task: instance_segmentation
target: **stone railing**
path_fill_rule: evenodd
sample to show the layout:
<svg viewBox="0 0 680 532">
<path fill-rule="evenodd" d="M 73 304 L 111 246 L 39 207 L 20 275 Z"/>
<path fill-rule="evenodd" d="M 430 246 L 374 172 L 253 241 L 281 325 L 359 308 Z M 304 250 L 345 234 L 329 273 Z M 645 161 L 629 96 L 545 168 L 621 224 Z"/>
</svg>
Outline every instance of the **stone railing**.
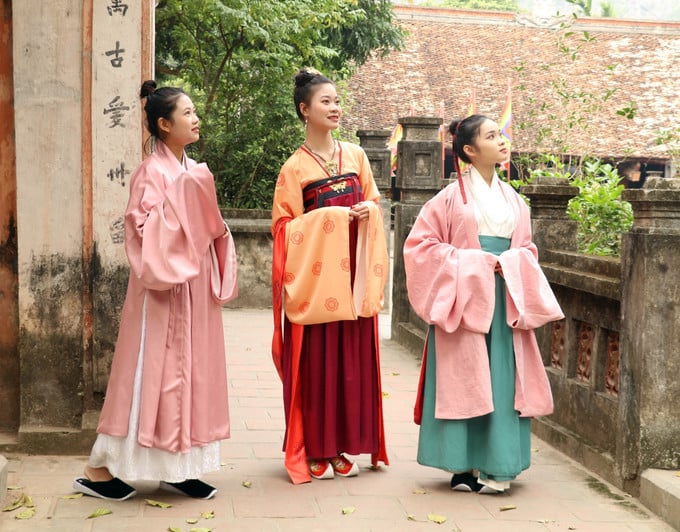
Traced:
<svg viewBox="0 0 680 532">
<path fill-rule="evenodd" d="M 635 219 L 633 228 L 623 236 L 622 259 L 586 256 L 576 252 L 576 224 L 566 216 L 567 201 L 579 191 L 565 180 L 542 178 L 521 189 L 531 202 L 533 238 L 539 249 L 540 263 L 563 309 L 566 319 L 541 327 L 536 334 L 553 391 L 555 410 L 552 415 L 534 420 L 533 429 L 542 438 L 622 489 L 637 496 L 643 471 L 650 468 L 673 469 L 680 467 L 680 393 L 680 300 L 676 287 L 680 286 L 680 180 L 651 179 L 643 189 L 626 190 L 623 197 L 633 205 Z M 442 148 L 437 141 L 438 119 L 401 119 L 405 134 L 397 149 L 400 156 L 422 158 L 416 164 L 401 160 L 396 178 L 403 197 L 396 210 L 392 326 L 392 338 L 412 349 L 415 355 L 421 354 L 427 325 L 413 313 L 408 302 L 401 251 L 403 243 L 423 203 L 445 185 L 437 165 L 424 163 Z"/>
</svg>

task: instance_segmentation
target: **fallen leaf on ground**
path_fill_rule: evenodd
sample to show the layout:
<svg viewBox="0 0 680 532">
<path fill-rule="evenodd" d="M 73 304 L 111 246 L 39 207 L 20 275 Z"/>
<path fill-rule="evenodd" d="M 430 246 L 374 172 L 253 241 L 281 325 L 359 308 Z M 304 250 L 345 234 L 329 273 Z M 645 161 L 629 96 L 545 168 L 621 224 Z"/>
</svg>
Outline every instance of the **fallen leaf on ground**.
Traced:
<svg viewBox="0 0 680 532">
<path fill-rule="evenodd" d="M 215 518 L 215 514 L 214 511 L 207 511 L 201 513 L 201 518 L 206 519 L 211 519 Z"/>
<path fill-rule="evenodd" d="M 398 376 L 401 374 L 398 372 L 392 372 L 392 375 L 394 376 Z"/>
<path fill-rule="evenodd" d="M 146 504 L 153 507 L 165 508 L 169 508 L 173 506 L 172 505 L 168 503 L 163 502 L 150 499 L 145 499 Z"/>
<path fill-rule="evenodd" d="M 13 502 L 8 506 L 2 509 L 3 512 L 9 512 L 15 510 L 20 507 L 23 506 L 22 499 L 21 497 Z"/>
<path fill-rule="evenodd" d="M 21 492 L 10 505 L 2 509 L 3 512 L 7 512 L 15 510 L 23 506 L 29 507 L 33 507 L 32 499 L 28 496 Z"/>
<path fill-rule="evenodd" d="M 63 496 L 60 498 L 68 500 L 71 499 L 77 499 L 83 497 L 84 494 L 81 492 L 77 493 L 66 495 Z"/>
<path fill-rule="evenodd" d="M 30 519 L 35 515 L 35 508 L 30 507 L 15 515 L 15 519 L 23 520 Z"/>
<path fill-rule="evenodd" d="M 97 508 L 93 513 L 88 516 L 88 519 L 97 518 L 106 515 L 112 514 L 112 511 L 108 509 L 104 508 Z"/>
<path fill-rule="evenodd" d="M 389 395 L 389 392 L 384 392 L 383 390 L 382 395 L 385 398 L 389 397 L 390 393 Z"/>
<path fill-rule="evenodd" d="M 182 532 L 182 530 L 180 528 L 176 527 L 169 527 L 168 530 L 168 532 Z"/>
<path fill-rule="evenodd" d="M 425 494 L 427 493 L 426 490 L 425 490 L 421 488 L 414 488 L 412 491 L 413 494 Z"/>
<path fill-rule="evenodd" d="M 211 532 L 211 529 L 202 527 L 198 528 L 191 528 L 189 532 Z"/>
<path fill-rule="evenodd" d="M 249 481 L 243 481 L 242 485 L 244 486 L 242 487 L 250 488 L 252 485 L 253 484 Z"/>
<path fill-rule="evenodd" d="M 342 513 L 345 515 L 351 514 L 355 512 L 357 508 L 353 507 L 346 507 L 342 509 Z"/>
<path fill-rule="evenodd" d="M 186 523 L 190 524 L 194 524 L 198 523 L 199 520 L 196 518 L 188 518 L 187 520 L 186 518 Z"/>
<path fill-rule="evenodd" d="M 10 491 L 20 490 L 24 488 L 20 486 L 7 486 L 7 490 Z"/>
<path fill-rule="evenodd" d="M 516 509 L 516 506 L 511 504 L 508 505 L 500 506 L 499 511 L 506 511 Z"/>
<path fill-rule="evenodd" d="M 443 524 L 448 519 L 444 516 L 430 513 L 427 517 L 428 519 L 429 520 L 435 523 L 439 524 Z"/>
</svg>

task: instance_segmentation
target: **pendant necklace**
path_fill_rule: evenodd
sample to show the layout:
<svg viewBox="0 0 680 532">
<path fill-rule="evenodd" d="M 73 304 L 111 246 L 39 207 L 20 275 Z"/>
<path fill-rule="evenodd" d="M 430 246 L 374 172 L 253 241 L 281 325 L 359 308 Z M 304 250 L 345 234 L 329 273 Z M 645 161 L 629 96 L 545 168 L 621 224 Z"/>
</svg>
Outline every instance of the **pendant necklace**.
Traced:
<svg viewBox="0 0 680 532">
<path fill-rule="evenodd" d="M 333 140 L 333 152 L 330 159 L 328 161 L 322 156 L 314 151 L 305 143 L 303 145 L 316 157 L 322 162 L 325 169 L 330 176 L 337 175 L 338 169 L 338 163 L 334 160 L 336 152 L 337 145 L 335 140 Z"/>
</svg>

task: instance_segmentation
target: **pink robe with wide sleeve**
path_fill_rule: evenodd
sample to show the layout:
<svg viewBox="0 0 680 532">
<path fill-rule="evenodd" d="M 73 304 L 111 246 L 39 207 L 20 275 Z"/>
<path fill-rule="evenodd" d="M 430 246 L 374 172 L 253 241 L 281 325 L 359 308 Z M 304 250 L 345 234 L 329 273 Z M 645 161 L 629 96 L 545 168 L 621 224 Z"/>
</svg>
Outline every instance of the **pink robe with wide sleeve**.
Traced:
<svg viewBox="0 0 680 532">
<path fill-rule="evenodd" d="M 457 182 L 448 186 L 425 204 L 404 244 L 404 258 L 409 299 L 416 313 L 429 324 L 435 325 L 434 339 L 436 350 L 436 381 L 445 384 L 436 386 L 435 417 L 439 419 L 465 419 L 487 414 L 493 410 L 490 371 L 485 336 L 491 324 L 495 302 L 494 268 L 497 262 L 501 264 L 506 285 L 508 325 L 512 328 L 516 367 L 515 409 L 524 417 L 551 414 L 553 407 L 552 394 L 532 328 L 564 317 L 537 260 L 537 250 L 531 239 L 531 228 L 528 208 L 518 194 L 506 183 L 499 182 L 504 194 L 519 215 L 518 225 L 512 235 L 510 249 L 498 257 L 481 249 L 472 200 L 464 202 Z M 416 407 L 416 420 L 420 404 L 420 395 Z"/>
<path fill-rule="evenodd" d="M 125 217 L 125 247 L 131 270 L 106 396 L 97 432 L 124 438 L 127 434 L 133 392 L 134 376 L 140 350 L 144 303 L 146 299 L 146 323 L 138 439 L 139 445 L 174 452 L 187 452 L 190 448 L 230 437 L 225 356 L 221 305 L 237 295 L 235 248 L 218 208 L 213 176 L 205 164 L 197 164 L 185 156 L 186 170 L 162 142 L 157 141 L 155 151 L 133 173 L 130 184 L 130 195 Z"/>
</svg>

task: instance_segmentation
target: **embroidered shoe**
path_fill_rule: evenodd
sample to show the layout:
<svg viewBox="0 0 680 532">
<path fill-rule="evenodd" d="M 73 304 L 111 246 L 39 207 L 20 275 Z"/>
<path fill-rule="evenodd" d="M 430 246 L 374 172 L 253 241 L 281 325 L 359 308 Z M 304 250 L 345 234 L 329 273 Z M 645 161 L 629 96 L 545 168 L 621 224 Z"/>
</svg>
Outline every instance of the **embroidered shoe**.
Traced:
<svg viewBox="0 0 680 532">
<path fill-rule="evenodd" d="M 160 489 L 170 492 L 179 494 L 198 499 L 203 499 L 205 500 L 213 498 L 217 492 L 217 489 L 210 485 L 197 479 L 189 479 L 184 481 L 175 483 L 160 481 Z"/>
<path fill-rule="evenodd" d="M 322 460 L 309 460 L 308 464 L 310 472 L 310 474 L 313 478 L 321 480 L 326 479 L 330 479 L 334 478 L 334 470 L 331 466 L 328 460 L 320 459 Z"/>
<path fill-rule="evenodd" d="M 136 495 L 136 490 L 131 486 L 116 477 L 108 481 L 92 481 L 84 477 L 80 477 L 75 479 L 73 483 L 73 489 L 78 492 L 91 496 L 107 500 L 118 501 L 123 501 Z"/>
<path fill-rule="evenodd" d="M 462 473 L 456 473 L 452 476 L 451 483 L 451 489 L 455 491 L 468 492 L 480 492 L 483 486 L 478 481 L 476 477 L 471 472 L 466 472 Z"/>
<path fill-rule="evenodd" d="M 351 477 L 359 475 L 359 467 L 356 462 L 352 462 L 343 455 L 339 455 L 335 457 L 330 459 L 330 462 L 334 471 L 338 476 L 345 477 Z"/>
</svg>

